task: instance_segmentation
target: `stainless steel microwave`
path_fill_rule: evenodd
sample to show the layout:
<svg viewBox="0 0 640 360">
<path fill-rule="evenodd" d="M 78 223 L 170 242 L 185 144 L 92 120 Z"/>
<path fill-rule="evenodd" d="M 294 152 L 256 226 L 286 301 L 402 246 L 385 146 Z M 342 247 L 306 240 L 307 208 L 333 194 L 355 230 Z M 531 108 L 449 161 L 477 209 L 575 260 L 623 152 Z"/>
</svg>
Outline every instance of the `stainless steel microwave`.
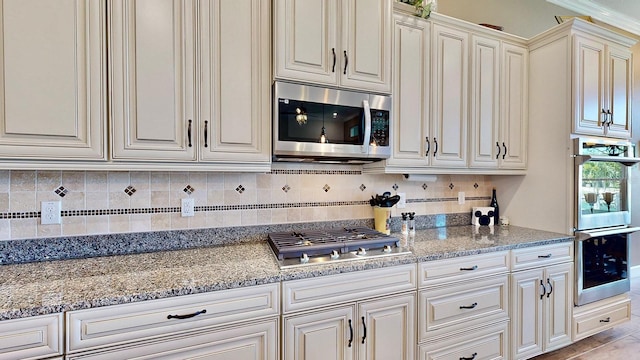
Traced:
<svg viewBox="0 0 640 360">
<path fill-rule="evenodd" d="M 390 157 L 391 100 L 389 96 L 311 86 L 277 81 L 274 85 L 273 132 L 275 161 L 311 161 L 361 163 L 372 162 Z"/>
</svg>

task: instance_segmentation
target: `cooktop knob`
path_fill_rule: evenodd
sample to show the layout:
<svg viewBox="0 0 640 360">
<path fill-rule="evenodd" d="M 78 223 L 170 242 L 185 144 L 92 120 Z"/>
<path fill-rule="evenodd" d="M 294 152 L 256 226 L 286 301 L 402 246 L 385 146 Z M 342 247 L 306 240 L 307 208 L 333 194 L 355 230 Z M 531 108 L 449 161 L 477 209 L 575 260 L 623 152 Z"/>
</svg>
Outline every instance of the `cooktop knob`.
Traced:
<svg viewBox="0 0 640 360">
<path fill-rule="evenodd" d="M 331 259 L 334 260 L 338 259 L 340 256 L 338 252 L 339 251 L 333 250 L 332 249 L 330 256 Z"/>
<path fill-rule="evenodd" d="M 357 250 L 356 255 L 366 255 L 366 250 L 363 248 L 361 247 Z"/>
<path fill-rule="evenodd" d="M 383 250 L 384 253 L 391 253 L 392 251 L 392 249 L 390 245 L 384 245 Z"/>
<path fill-rule="evenodd" d="M 305 253 L 303 253 L 300 258 L 300 262 L 303 263 L 307 263 L 309 262 L 309 258 L 307 254 Z"/>
</svg>

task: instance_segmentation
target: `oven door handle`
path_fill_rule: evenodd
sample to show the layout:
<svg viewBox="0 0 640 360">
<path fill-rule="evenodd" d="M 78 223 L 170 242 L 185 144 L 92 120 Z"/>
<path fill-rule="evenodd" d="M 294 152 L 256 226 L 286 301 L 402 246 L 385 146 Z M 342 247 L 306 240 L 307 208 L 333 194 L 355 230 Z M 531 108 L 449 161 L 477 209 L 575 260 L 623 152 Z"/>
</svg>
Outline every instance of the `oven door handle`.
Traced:
<svg viewBox="0 0 640 360">
<path fill-rule="evenodd" d="M 597 237 L 609 235 L 623 234 L 627 234 L 635 232 L 640 231 L 640 227 L 630 227 L 624 226 L 626 227 L 618 227 L 604 230 L 588 231 L 576 231 L 575 236 L 576 240 L 581 241 L 588 240 L 586 239 Z"/>
<path fill-rule="evenodd" d="M 369 154 L 369 148 L 372 126 L 370 106 L 368 100 L 363 100 L 364 113 L 365 125 L 362 148 L 362 153 Z"/>
</svg>

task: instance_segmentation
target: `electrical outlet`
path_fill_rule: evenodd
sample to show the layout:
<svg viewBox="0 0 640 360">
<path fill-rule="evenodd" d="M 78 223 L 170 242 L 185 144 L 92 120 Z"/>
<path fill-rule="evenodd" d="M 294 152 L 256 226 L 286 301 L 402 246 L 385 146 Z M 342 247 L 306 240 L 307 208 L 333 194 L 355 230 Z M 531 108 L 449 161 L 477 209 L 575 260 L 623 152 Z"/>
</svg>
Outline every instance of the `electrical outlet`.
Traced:
<svg viewBox="0 0 640 360">
<path fill-rule="evenodd" d="M 61 201 L 43 201 L 41 204 L 41 224 L 61 224 Z"/>
<path fill-rule="evenodd" d="M 182 201 L 181 212 L 181 216 L 184 217 L 193 217 L 194 215 L 194 199 L 192 198 L 183 198 Z"/>
<path fill-rule="evenodd" d="M 462 205 L 465 204 L 465 200 L 466 200 L 464 192 L 458 192 L 458 204 Z"/>
<path fill-rule="evenodd" d="M 397 193 L 397 194 L 400 198 L 398 202 L 396 203 L 396 207 L 400 209 L 402 208 L 406 208 L 406 193 Z"/>
</svg>

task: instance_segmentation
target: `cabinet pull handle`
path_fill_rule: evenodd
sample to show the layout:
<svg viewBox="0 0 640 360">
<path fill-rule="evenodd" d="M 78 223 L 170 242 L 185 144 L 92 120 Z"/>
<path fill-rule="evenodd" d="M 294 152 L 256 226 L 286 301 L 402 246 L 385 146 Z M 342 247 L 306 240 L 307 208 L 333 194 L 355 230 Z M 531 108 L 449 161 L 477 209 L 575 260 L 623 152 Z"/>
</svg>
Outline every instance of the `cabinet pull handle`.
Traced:
<svg viewBox="0 0 640 360">
<path fill-rule="evenodd" d="M 348 321 L 349 327 L 350 337 L 348 341 L 348 347 L 351 347 L 353 339 L 353 332 L 352 321 L 350 318 Z"/>
<path fill-rule="evenodd" d="M 476 265 L 473 266 L 468 268 L 460 268 L 460 271 L 473 271 L 478 269 L 478 266 Z"/>
<path fill-rule="evenodd" d="M 192 147 L 192 139 L 191 135 L 192 125 L 192 120 L 188 120 L 188 129 L 187 133 L 188 139 L 188 147 Z"/>
<path fill-rule="evenodd" d="M 345 62 L 343 74 L 345 74 L 346 76 L 348 63 L 348 57 L 346 49 L 344 52 L 344 58 Z"/>
<path fill-rule="evenodd" d="M 540 299 L 544 299 L 543 298 L 546 293 L 546 288 L 544 284 L 542 278 L 540 281 L 540 285 L 542 289 L 540 297 Z"/>
<path fill-rule="evenodd" d="M 425 156 L 428 156 L 430 151 L 430 144 L 429 139 L 430 138 L 426 137 L 426 143 L 427 147 Z"/>
<path fill-rule="evenodd" d="M 334 72 L 335 74 L 336 58 L 335 48 L 332 48 L 333 62 L 332 68 L 332 72 Z"/>
<path fill-rule="evenodd" d="M 607 319 L 602 319 L 598 322 L 603 323 L 609 323 L 610 321 L 610 317 L 605 318 Z"/>
<path fill-rule="evenodd" d="M 550 254 L 544 255 L 538 255 L 538 258 L 551 258 L 552 256 L 551 252 Z"/>
<path fill-rule="evenodd" d="M 553 287 L 551 283 L 550 284 L 550 280 L 551 279 L 547 278 L 547 283 L 549 286 L 549 291 L 547 293 L 547 297 L 548 299 L 551 294 L 553 290 Z M 546 291 L 546 286 L 545 289 Z"/>
<path fill-rule="evenodd" d="M 598 126 L 604 126 L 606 124 L 607 120 L 607 114 L 604 108 L 602 108 L 601 111 L 602 117 L 598 119 Z M 603 119 L 601 122 L 601 118 Z"/>
<path fill-rule="evenodd" d="M 500 159 L 499 158 L 501 152 L 501 148 L 498 141 L 497 143 L 496 141 L 497 152 L 496 159 Z"/>
<path fill-rule="evenodd" d="M 367 330 L 365 322 L 365 318 L 363 315 L 362 317 L 363 330 L 362 345 L 363 343 L 364 345 L 367 334 Z"/>
<path fill-rule="evenodd" d="M 507 148 L 505 142 L 503 142 L 502 145 L 504 149 L 502 156 L 502 160 L 503 158 L 504 160 L 507 153 Z"/>
<path fill-rule="evenodd" d="M 607 126 L 610 127 L 612 125 L 613 121 L 613 115 L 611 111 L 609 110 L 607 110 L 608 119 L 607 120 Z"/>
<path fill-rule="evenodd" d="M 471 357 L 460 357 L 459 360 L 474 360 L 476 358 L 477 354 L 477 352 L 475 353 L 473 353 Z"/>
<path fill-rule="evenodd" d="M 459 306 L 460 309 L 473 309 L 479 304 L 476 302 L 468 306 Z"/>
<path fill-rule="evenodd" d="M 191 314 L 183 315 L 169 315 L 168 314 L 167 319 L 186 319 L 194 317 L 201 314 L 205 314 L 207 312 L 206 309 L 204 309 L 202 310 Z"/>
<path fill-rule="evenodd" d="M 204 147 L 207 148 L 208 146 L 208 122 L 206 119 L 204 122 L 204 138 L 205 142 L 204 143 Z"/>
<path fill-rule="evenodd" d="M 437 140 L 434 136 L 434 140 L 435 148 L 433 153 L 434 157 L 436 155 L 438 150 L 438 145 Z"/>
</svg>

